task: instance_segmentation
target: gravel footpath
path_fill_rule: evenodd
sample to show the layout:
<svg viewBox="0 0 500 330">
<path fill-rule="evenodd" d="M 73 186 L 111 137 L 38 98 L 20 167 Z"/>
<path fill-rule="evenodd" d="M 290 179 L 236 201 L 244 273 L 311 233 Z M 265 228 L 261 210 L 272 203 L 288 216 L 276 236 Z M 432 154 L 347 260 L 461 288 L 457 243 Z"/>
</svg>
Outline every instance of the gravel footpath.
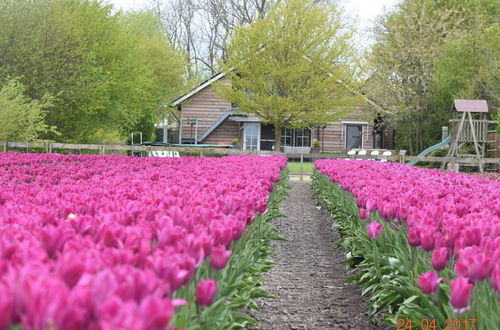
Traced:
<svg viewBox="0 0 500 330">
<path fill-rule="evenodd" d="M 280 234 L 288 240 L 273 242 L 274 259 L 276 263 L 270 272 L 264 275 L 266 282 L 263 289 L 276 296 L 276 299 L 261 299 L 257 301 L 261 310 L 252 314 L 262 326 L 258 329 L 379 329 L 369 325 L 367 313 L 368 307 L 366 297 L 361 297 L 359 288 L 355 284 L 346 285 L 342 283 L 349 275 L 345 268 L 345 250 L 335 247 L 340 238 L 339 234 L 332 228 L 332 221 L 328 212 L 318 209 L 309 183 L 289 181 L 291 187 L 288 198 L 282 203 L 282 211 L 287 217 L 274 220 Z"/>
</svg>

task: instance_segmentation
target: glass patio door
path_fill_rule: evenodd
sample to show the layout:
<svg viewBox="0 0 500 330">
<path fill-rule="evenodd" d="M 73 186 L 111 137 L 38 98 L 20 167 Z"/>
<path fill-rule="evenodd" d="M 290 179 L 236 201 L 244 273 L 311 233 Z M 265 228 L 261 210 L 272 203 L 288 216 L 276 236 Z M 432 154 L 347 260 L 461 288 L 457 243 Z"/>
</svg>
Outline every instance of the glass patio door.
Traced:
<svg viewBox="0 0 500 330">
<path fill-rule="evenodd" d="M 260 131 L 260 123 L 245 123 L 244 130 L 244 150 L 260 150 L 259 146 L 259 142 L 260 138 L 259 139 Z"/>
</svg>

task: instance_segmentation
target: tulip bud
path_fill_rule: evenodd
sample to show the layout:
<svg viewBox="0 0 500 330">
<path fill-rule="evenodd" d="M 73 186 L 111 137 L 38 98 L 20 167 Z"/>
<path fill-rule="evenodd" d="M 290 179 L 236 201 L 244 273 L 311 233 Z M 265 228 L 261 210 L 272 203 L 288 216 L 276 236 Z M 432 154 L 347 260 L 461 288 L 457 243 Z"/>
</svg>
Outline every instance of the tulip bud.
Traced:
<svg viewBox="0 0 500 330">
<path fill-rule="evenodd" d="M 469 308 L 468 303 L 471 296 L 472 290 L 473 285 L 469 283 L 466 277 L 459 277 L 455 280 L 452 280 L 450 285 L 451 291 L 451 303 L 454 308 L 454 313 L 459 314 L 467 312 Z"/>
<path fill-rule="evenodd" d="M 431 251 L 434 247 L 435 240 L 434 239 L 434 231 L 430 230 L 426 230 L 422 232 L 420 236 L 421 242 L 421 248 L 425 251 Z"/>
<path fill-rule="evenodd" d="M 382 230 L 383 227 L 382 224 L 381 224 L 376 221 L 372 221 L 367 227 L 368 236 L 372 239 L 377 238 L 380 234 Z"/>
<path fill-rule="evenodd" d="M 214 269 L 219 270 L 223 269 L 225 266 L 231 254 L 231 251 L 224 249 L 226 248 L 222 246 L 218 246 L 212 249 L 212 253 L 210 259 L 211 265 Z"/>
<path fill-rule="evenodd" d="M 377 209 L 377 205 L 375 201 L 373 199 L 369 198 L 366 202 L 366 208 L 368 212 L 372 212 L 376 210 Z"/>
<path fill-rule="evenodd" d="M 201 306 L 210 306 L 213 302 L 217 289 L 216 281 L 211 279 L 207 280 L 202 279 L 196 288 L 196 303 Z"/>
<path fill-rule="evenodd" d="M 446 265 L 448 258 L 449 252 L 448 254 L 448 249 L 444 247 L 439 247 L 441 248 L 437 248 L 433 251 L 432 258 L 432 263 L 433 267 L 436 271 L 440 271 L 444 269 Z"/>
<path fill-rule="evenodd" d="M 359 212 L 360 218 L 363 219 L 369 220 L 370 219 L 370 215 L 367 211 L 366 209 L 362 208 L 361 208 Z"/>
<path fill-rule="evenodd" d="M 442 278 L 438 278 L 438 275 L 434 272 L 426 272 L 420 276 L 418 282 L 419 282 L 419 286 L 423 293 L 429 295 L 430 295 L 438 290 L 438 283 L 442 281 L 444 279 Z"/>
<path fill-rule="evenodd" d="M 420 230 L 416 227 L 410 227 L 408 231 L 408 242 L 411 246 L 415 247 L 420 246 L 421 240 L 420 234 Z"/>
</svg>

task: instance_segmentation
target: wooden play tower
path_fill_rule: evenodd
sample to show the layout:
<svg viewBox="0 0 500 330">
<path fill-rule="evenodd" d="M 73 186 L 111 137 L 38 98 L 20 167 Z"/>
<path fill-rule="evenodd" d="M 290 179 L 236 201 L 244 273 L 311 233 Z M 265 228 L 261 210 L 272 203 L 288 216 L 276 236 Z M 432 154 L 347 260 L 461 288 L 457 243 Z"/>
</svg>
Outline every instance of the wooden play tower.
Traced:
<svg viewBox="0 0 500 330">
<path fill-rule="evenodd" d="M 451 163 L 460 163 L 460 158 L 474 158 L 478 159 L 479 172 L 483 172 L 484 168 L 480 160 L 486 156 L 488 142 L 488 133 L 495 132 L 493 125 L 497 124 L 498 121 L 488 120 L 487 116 L 489 111 L 486 100 L 462 100 L 456 99 L 453 103 L 453 118 L 450 122 L 450 132 L 452 139 L 447 155 L 455 160 Z M 443 163 L 442 168 L 446 165 Z"/>
</svg>

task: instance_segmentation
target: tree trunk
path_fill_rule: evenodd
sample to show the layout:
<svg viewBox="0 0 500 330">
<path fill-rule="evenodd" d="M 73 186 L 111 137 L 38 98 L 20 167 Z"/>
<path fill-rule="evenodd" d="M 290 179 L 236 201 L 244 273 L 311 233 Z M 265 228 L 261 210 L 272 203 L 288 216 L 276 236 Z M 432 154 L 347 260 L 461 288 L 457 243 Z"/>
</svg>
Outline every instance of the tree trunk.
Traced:
<svg viewBox="0 0 500 330">
<path fill-rule="evenodd" d="M 413 144 L 412 137 L 412 136 L 410 128 L 408 128 L 407 135 L 408 146 L 410 150 L 409 149 L 409 154 L 412 155 L 413 155 L 413 147 L 412 142 Z"/>
<path fill-rule="evenodd" d="M 275 150 L 273 151 L 279 152 L 281 147 L 281 138 L 282 128 L 278 126 L 275 126 Z"/>
<path fill-rule="evenodd" d="M 419 145 L 420 137 L 419 120 L 417 120 L 415 130 L 415 150 L 417 154 L 420 150 L 420 143 Z"/>
<path fill-rule="evenodd" d="M 421 116 L 418 121 L 418 151 L 420 152 L 424 149 L 423 138 L 423 119 Z"/>
</svg>

